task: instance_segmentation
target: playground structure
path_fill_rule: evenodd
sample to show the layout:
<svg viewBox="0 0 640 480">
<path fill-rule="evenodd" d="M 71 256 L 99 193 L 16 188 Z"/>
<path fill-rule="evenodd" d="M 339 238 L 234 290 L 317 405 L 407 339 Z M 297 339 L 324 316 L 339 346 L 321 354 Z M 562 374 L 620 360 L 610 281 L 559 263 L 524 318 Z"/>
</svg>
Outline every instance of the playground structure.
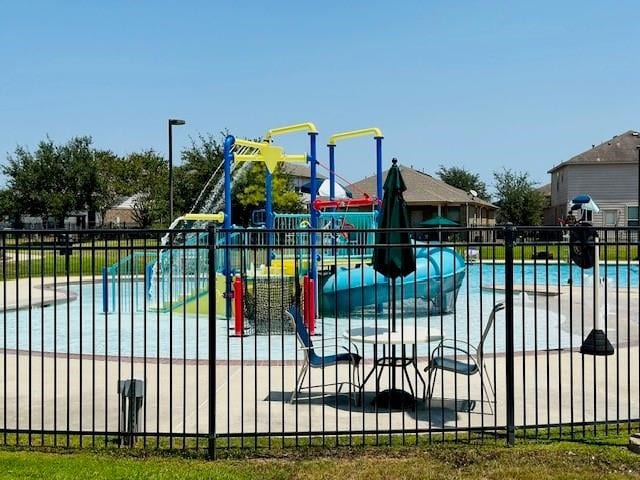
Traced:
<svg viewBox="0 0 640 480">
<path fill-rule="evenodd" d="M 229 134 L 224 140 L 223 176 L 215 181 L 216 170 L 198 198 L 190 213 L 176 219 L 156 252 L 136 252 L 103 271 L 103 311 L 152 309 L 162 312 L 208 313 L 211 305 L 216 305 L 216 316 L 234 323 L 234 333 L 241 336 L 251 330 L 259 334 L 286 330 L 286 326 L 273 319 L 285 319 L 284 313 L 297 295 L 304 300 L 306 320 L 313 322 L 319 313 L 341 315 L 360 307 L 373 305 L 378 307 L 388 302 L 389 291 L 387 279 L 373 271 L 371 265 L 377 216 L 382 196 L 382 133 L 377 127 L 334 134 L 328 141 L 330 190 L 328 199 L 317 198 L 317 129 L 313 123 L 304 123 L 268 130 L 262 142 L 240 139 Z M 431 246 L 416 249 L 417 270 L 400 281 L 401 298 L 419 297 L 428 301 L 430 314 L 451 312 L 464 275 L 464 259 L 451 248 Z M 335 199 L 336 170 L 335 163 L 337 143 L 353 137 L 374 137 L 376 161 L 376 195 L 353 199 Z M 251 162 L 263 162 L 266 168 L 264 229 L 245 229 L 232 224 L 231 193 L 234 180 L 244 173 Z M 304 214 L 274 213 L 272 199 L 272 174 L 281 162 L 308 163 L 310 168 L 310 211 Z M 309 140 L 308 153 L 290 155 L 273 142 L 277 136 L 305 132 Z M 209 281 L 210 269 L 208 251 L 211 245 L 222 246 L 215 250 L 216 302 L 209 302 Z M 120 280 L 124 278 L 144 278 L 144 282 L 129 282 L 124 292 Z M 145 302 L 121 301 L 125 298 L 145 298 Z M 222 228 L 207 229 L 211 222 L 222 224 Z M 242 248 L 252 248 L 252 255 L 242 255 Z M 252 324 L 248 330 L 244 324 L 245 316 Z M 268 310 L 265 318 L 259 318 L 263 310 Z M 205 194 L 211 183 L 215 187 Z M 209 239 L 211 231 L 217 238 Z M 127 288 L 139 290 L 130 293 Z"/>
</svg>

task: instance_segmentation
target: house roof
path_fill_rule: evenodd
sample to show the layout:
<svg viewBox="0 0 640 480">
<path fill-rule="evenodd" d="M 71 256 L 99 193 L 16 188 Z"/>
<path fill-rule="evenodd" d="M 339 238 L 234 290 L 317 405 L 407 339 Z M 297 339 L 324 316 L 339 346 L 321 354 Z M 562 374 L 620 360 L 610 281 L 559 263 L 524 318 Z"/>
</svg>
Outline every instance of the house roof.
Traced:
<svg viewBox="0 0 640 480">
<path fill-rule="evenodd" d="M 630 130 L 626 132 L 589 149 L 551 168 L 547 173 L 551 173 L 567 165 L 574 164 L 598 164 L 607 163 L 612 164 L 631 163 L 638 164 L 638 155 L 637 146 L 640 145 L 640 133 Z"/>
<path fill-rule="evenodd" d="M 117 209 L 132 209 L 137 201 L 143 194 L 135 194 L 127 197 L 121 197 L 117 199 L 115 204 L 110 208 Z"/>
<path fill-rule="evenodd" d="M 404 199 L 408 205 L 438 204 L 474 204 L 491 208 L 498 208 L 489 202 L 473 196 L 467 192 L 452 186 L 427 174 L 402 165 L 399 165 L 407 190 L 404 194 Z M 362 197 L 365 192 L 371 196 L 375 196 L 376 192 L 376 176 L 374 175 L 349 185 L 347 188 L 353 193 L 354 197 Z M 383 172 L 383 178 L 386 178 L 388 170 Z"/>
<path fill-rule="evenodd" d="M 537 190 L 541 192 L 542 194 L 546 196 L 550 196 L 551 194 L 551 183 L 548 183 L 537 188 Z"/>
<path fill-rule="evenodd" d="M 305 163 L 300 163 L 288 162 L 283 165 L 283 169 L 293 177 L 306 178 L 311 178 L 310 174 L 310 170 L 309 166 Z M 327 178 L 319 173 L 315 174 L 317 179 L 322 179 Z"/>
</svg>

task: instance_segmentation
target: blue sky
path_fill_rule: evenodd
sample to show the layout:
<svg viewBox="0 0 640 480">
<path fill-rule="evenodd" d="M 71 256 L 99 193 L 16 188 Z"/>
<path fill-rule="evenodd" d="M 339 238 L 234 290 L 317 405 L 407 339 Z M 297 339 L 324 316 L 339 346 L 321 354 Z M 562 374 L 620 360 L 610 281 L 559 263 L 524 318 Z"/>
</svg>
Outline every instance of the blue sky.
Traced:
<svg viewBox="0 0 640 480">
<path fill-rule="evenodd" d="M 19 144 L 33 148 L 46 134 L 60 143 L 75 135 L 91 135 L 96 145 L 122 153 L 149 148 L 167 152 L 166 120 L 170 117 L 184 118 L 188 124 L 174 131 L 174 149 L 186 145 L 190 136 L 227 129 L 239 137 L 258 137 L 271 127 L 312 120 L 319 129 L 320 160 L 326 162 L 326 141 L 332 133 L 372 126 L 381 128 L 385 136 L 383 151 L 386 167 L 394 155 L 402 163 L 434 174 L 440 165 L 466 167 L 493 185 L 492 171 L 506 167 L 529 172 L 536 182 L 548 182 L 548 168 L 612 136 L 640 126 L 640 11 L 637 2 L 549 1 L 524 2 L 470 1 L 265 2 L 257 1 L 1 1 L 0 32 L 0 161 Z M 374 140 L 363 139 L 341 144 L 337 150 L 337 173 L 351 181 L 375 172 Z M 282 137 L 282 143 L 290 153 L 298 153 L 307 146 L 304 136 Z"/>
</svg>

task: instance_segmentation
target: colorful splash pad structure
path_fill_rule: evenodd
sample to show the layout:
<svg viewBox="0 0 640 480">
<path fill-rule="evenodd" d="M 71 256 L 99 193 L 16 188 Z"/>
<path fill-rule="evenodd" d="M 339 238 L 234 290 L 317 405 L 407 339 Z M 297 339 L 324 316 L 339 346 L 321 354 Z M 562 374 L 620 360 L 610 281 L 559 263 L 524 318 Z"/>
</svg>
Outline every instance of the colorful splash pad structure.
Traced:
<svg viewBox="0 0 640 480">
<path fill-rule="evenodd" d="M 269 322 L 284 312 L 300 289 L 304 276 L 312 280 L 313 292 L 304 294 L 305 303 L 313 305 L 313 317 L 319 313 L 340 315 L 359 308 L 388 303 L 389 291 L 387 279 L 373 271 L 370 265 L 373 249 L 377 213 L 382 195 L 382 132 L 375 127 L 331 135 L 328 143 L 330 192 L 328 200 L 317 198 L 317 130 L 312 122 L 270 129 L 261 143 L 228 135 L 224 142 L 223 176 L 198 212 L 185 215 L 183 229 L 168 233 L 163 243 L 183 245 L 189 248 L 164 248 L 146 264 L 145 280 L 149 299 L 146 308 L 193 314 L 207 314 L 209 307 L 208 231 L 203 231 L 211 221 L 222 222 L 224 228 L 215 230 L 215 244 L 235 247 L 216 249 L 216 270 L 216 316 L 232 321 L 238 310 L 246 311 L 242 302 L 238 303 L 236 277 L 242 278 L 244 301 L 253 298 L 251 309 L 256 316 L 270 304 Z M 465 273 L 463 257 L 449 247 L 417 245 L 417 271 L 398 282 L 399 298 L 423 298 L 429 302 L 431 313 L 451 312 Z M 376 196 L 350 200 L 335 198 L 335 155 L 337 142 L 364 136 L 374 136 L 376 156 Z M 266 167 L 265 190 L 265 231 L 261 235 L 249 235 L 245 229 L 232 225 L 231 196 L 234 174 L 251 162 L 264 162 Z M 310 168 L 310 211 L 306 214 L 273 213 L 272 192 L 272 175 L 280 162 L 308 163 Z M 275 136 L 305 132 L 310 140 L 307 154 L 287 155 L 282 147 L 272 144 Z M 106 271 L 103 282 L 114 283 L 123 271 L 140 276 L 130 265 L 140 264 L 140 253 L 133 253 L 129 268 L 121 262 Z M 260 250 L 261 265 L 246 265 L 236 253 L 245 245 L 255 252 Z M 112 296 L 121 291 L 120 287 L 111 289 L 112 299 L 105 297 L 105 311 L 121 302 L 115 302 Z M 371 206 L 371 211 L 349 211 L 350 208 Z M 290 231 L 288 235 L 273 235 L 272 229 Z M 213 214 L 211 210 L 222 206 L 225 212 Z M 284 292 L 279 295 L 272 291 L 275 285 Z M 279 306 L 273 298 L 280 298 L 284 304 Z"/>
</svg>

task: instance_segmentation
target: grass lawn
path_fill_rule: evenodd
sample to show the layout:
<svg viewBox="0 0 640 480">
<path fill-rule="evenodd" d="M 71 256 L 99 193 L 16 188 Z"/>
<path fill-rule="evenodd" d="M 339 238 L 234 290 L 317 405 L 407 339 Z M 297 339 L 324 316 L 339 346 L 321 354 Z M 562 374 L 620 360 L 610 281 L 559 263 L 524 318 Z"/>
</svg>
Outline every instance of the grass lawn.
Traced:
<svg viewBox="0 0 640 480">
<path fill-rule="evenodd" d="M 514 261 L 532 260 L 543 255 L 548 256 L 550 264 L 557 263 L 558 259 L 563 262 L 568 262 L 570 254 L 569 245 L 563 244 L 552 243 L 550 244 L 530 245 L 532 244 L 522 245 L 516 244 L 513 251 L 514 257 Z M 600 248 L 600 260 L 603 261 L 624 263 L 637 261 L 638 257 L 638 246 L 621 243 L 617 245 L 613 244 L 603 245 Z M 483 261 L 505 260 L 505 247 L 501 245 L 481 246 L 480 256 Z M 540 262 L 545 263 L 543 258 Z"/>
<path fill-rule="evenodd" d="M 267 459 L 251 458 L 256 452 L 248 452 L 248 458 L 218 460 L 214 462 L 198 459 L 164 455 L 152 452 L 104 451 L 89 451 L 55 452 L 0 449 L 0 478 L 40 478 L 63 479 L 67 478 L 152 479 L 176 478 L 189 479 L 239 479 L 246 478 L 275 479 L 364 479 L 371 480 L 380 478 L 427 479 L 444 479 L 487 478 L 504 479 L 587 478 L 610 479 L 640 477 L 640 456 L 629 452 L 625 446 L 626 438 L 621 436 L 608 441 L 607 437 L 587 443 L 578 443 L 562 441 L 521 443 L 510 449 L 502 445 L 446 444 L 435 444 L 424 447 L 367 447 L 350 450 L 346 448 L 318 450 L 306 449 L 284 452 L 280 456 Z"/>
<path fill-rule="evenodd" d="M 151 262 L 157 257 L 158 249 L 154 244 L 147 244 L 138 246 L 124 243 L 117 245 L 104 242 L 96 242 L 93 246 L 84 244 L 80 247 L 74 244 L 68 257 L 50 248 L 35 248 L 30 251 L 7 247 L 5 254 L 11 258 L 19 258 L 18 262 L 12 261 L 0 262 L 0 278 L 8 280 L 17 278 L 36 277 L 43 276 L 47 277 L 56 275 L 63 276 L 67 274 L 74 276 L 80 275 L 87 276 L 101 276 L 103 267 L 120 263 L 124 265 L 122 273 L 127 275 L 131 270 L 131 264 L 126 261 L 135 251 L 136 257 L 134 268 L 134 273 L 143 273 L 145 265 Z"/>
<path fill-rule="evenodd" d="M 152 263 L 161 250 L 156 239 L 131 239 L 113 240 L 97 239 L 92 242 L 76 243 L 72 245 L 68 256 L 61 254 L 60 248 L 65 244 L 34 245 L 30 249 L 19 243 L 7 242 L 3 253 L 0 257 L 0 279 L 5 280 L 19 278 L 60 275 L 101 276 L 103 267 L 120 263 L 122 267 L 120 274 L 129 274 L 132 268 L 135 273 L 142 274 L 146 264 Z M 545 244 L 516 244 L 513 249 L 514 263 L 519 263 L 537 258 L 542 266 L 547 262 L 551 265 L 569 261 L 569 245 L 554 243 Z M 627 243 L 601 245 L 600 256 L 601 261 L 625 263 L 638 262 L 638 245 Z M 482 262 L 505 261 L 505 248 L 503 244 L 481 245 L 479 258 Z M 248 257 L 261 258 L 266 255 L 266 250 L 261 253 L 248 250 Z M 466 246 L 451 244 L 464 256 L 467 251 Z M 206 256 L 206 246 L 199 249 L 199 255 Z M 132 265 L 127 260 L 131 254 L 135 254 L 135 260 Z M 352 261 L 358 262 L 357 254 Z M 6 255 L 7 261 L 2 260 Z"/>
</svg>

